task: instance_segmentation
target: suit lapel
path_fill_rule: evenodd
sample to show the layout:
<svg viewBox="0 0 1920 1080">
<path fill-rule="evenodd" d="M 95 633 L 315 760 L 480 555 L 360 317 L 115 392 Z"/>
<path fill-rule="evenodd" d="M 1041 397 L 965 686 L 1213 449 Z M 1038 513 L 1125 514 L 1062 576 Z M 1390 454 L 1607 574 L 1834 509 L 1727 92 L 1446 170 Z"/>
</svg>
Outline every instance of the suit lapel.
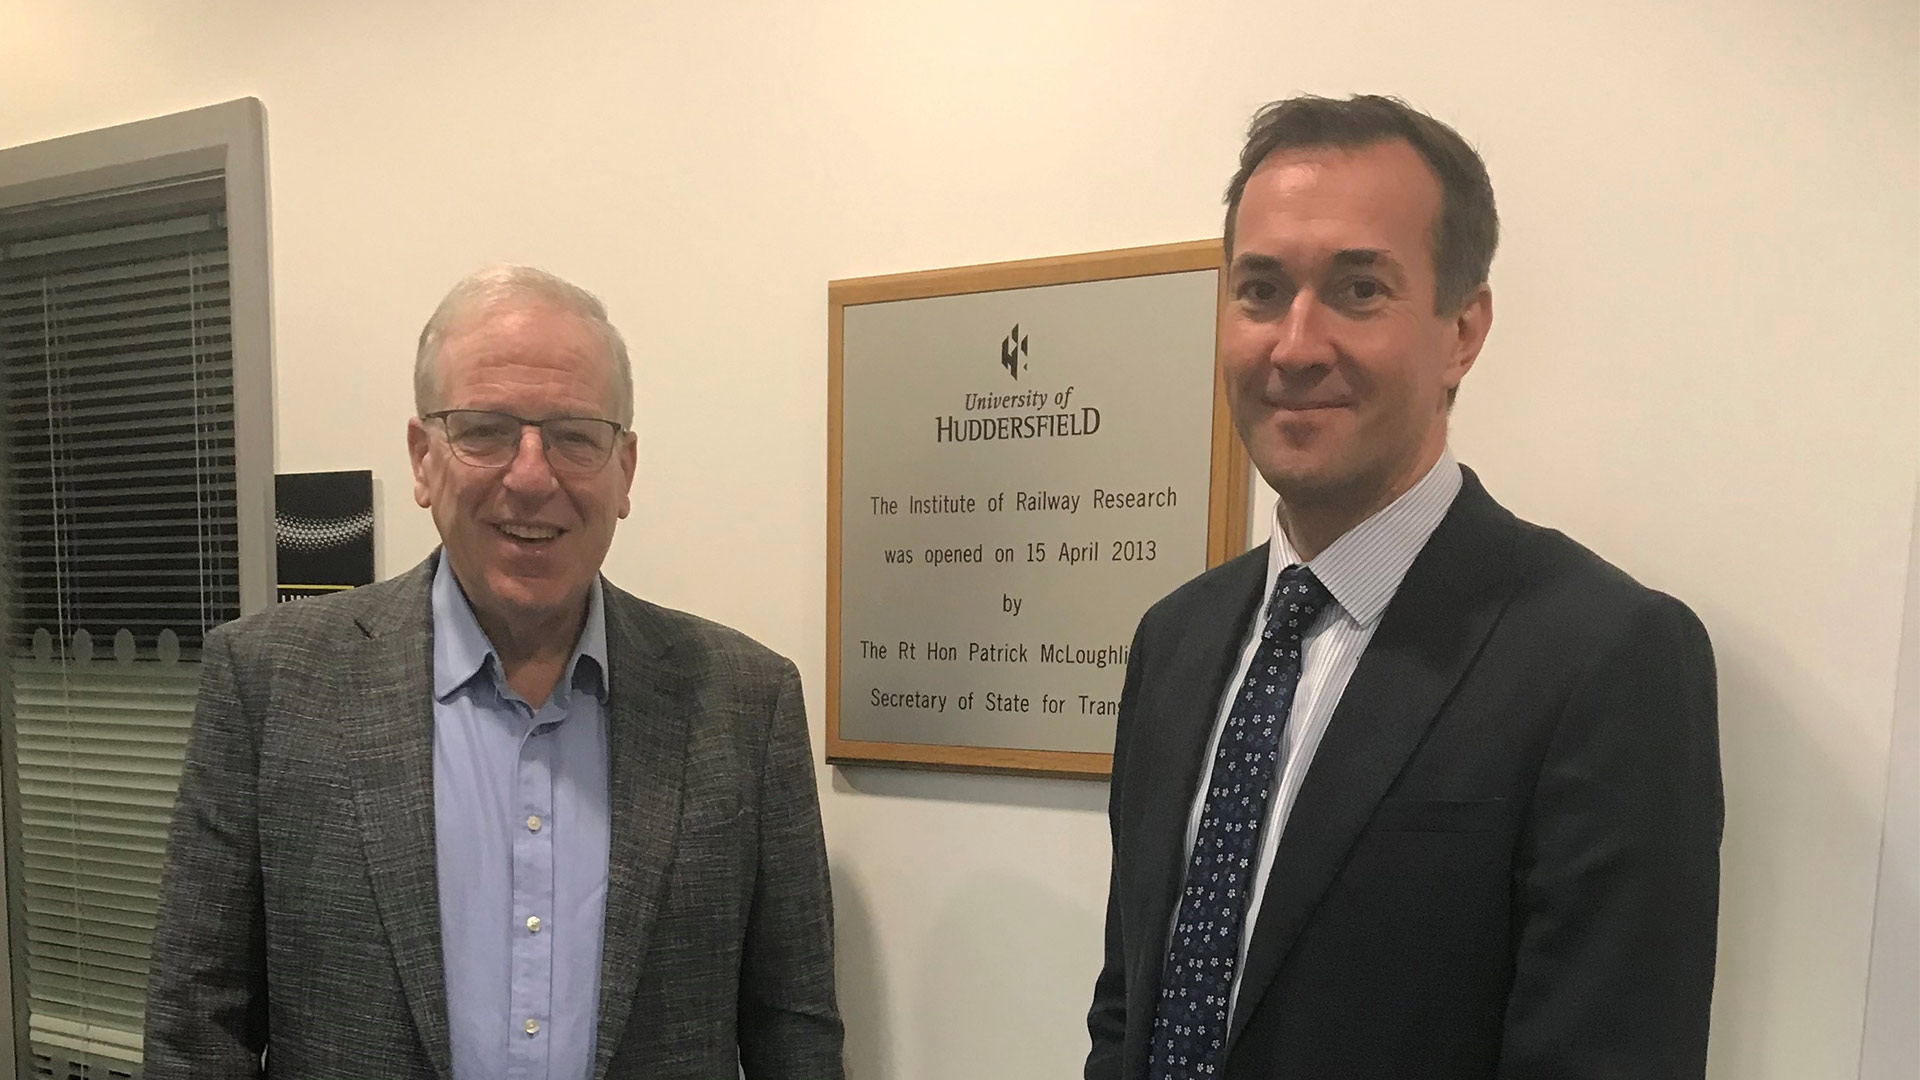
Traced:
<svg viewBox="0 0 1920 1080">
<path fill-rule="evenodd" d="M 608 706 L 610 845 L 594 1079 L 604 1080 L 627 1026 L 649 940 L 660 909 L 666 874 L 672 858 L 680 817 L 691 705 L 685 679 L 665 662 L 671 645 L 645 604 L 603 582 L 608 636 Z"/>
<path fill-rule="evenodd" d="M 1409 570 L 1346 687 L 1296 799 L 1279 842 L 1248 953 L 1229 1035 L 1229 1051 L 1381 800 L 1425 736 L 1431 724 L 1480 649 L 1505 606 L 1514 580 L 1511 566 L 1519 533 L 1514 519 L 1492 501 L 1469 470 L 1457 500 Z"/>
<path fill-rule="evenodd" d="M 1196 617 L 1181 632 L 1163 669 L 1185 677 L 1148 703 L 1142 715 L 1147 727 L 1136 735 L 1127 781 L 1146 789 L 1143 797 L 1129 796 L 1125 805 L 1139 809 L 1140 819 L 1130 824 L 1138 837 L 1136 873 L 1147 879 L 1134 882 L 1129 894 L 1147 897 L 1141 923 L 1153 943 L 1151 985 L 1142 985 L 1150 1017 L 1165 955 L 1165 943 L 1189 853 L 1186 837 L 1193 801 L 1211 764 L 1206 752 L 1227 682 L 1233 672 L 1250 623 L 1263 597 L 1269 546 L 1262 545 L 1227 564 L 1207 583 L 1205 594 L 1190 606 Z"/>
<path fill-rule="evenodd" d="M 436 559 L 432 557 L 395 583 L 393 592 L 359 618 L 367 638 L 355 643 L 345 685 L 353 695 L 341 703 L 342 725 L 371 885 L 414 1022 L 439 1077 L 451 1080 L 451 1061 L 438 902 L 432 763 L 433 736 L 431 582 Z"/>
</svg>

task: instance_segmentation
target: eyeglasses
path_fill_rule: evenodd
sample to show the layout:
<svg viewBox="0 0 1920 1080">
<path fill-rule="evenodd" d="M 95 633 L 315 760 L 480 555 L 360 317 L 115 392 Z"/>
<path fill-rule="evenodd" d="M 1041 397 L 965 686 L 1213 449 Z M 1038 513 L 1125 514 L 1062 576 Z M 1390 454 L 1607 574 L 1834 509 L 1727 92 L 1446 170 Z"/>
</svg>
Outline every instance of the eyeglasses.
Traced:
<svg viewBox="0 0 1920 1080">
<path fill-rule="evenodd" d="M 497 469 L 508 467 L 517 457 L 526 426 L 538 427 L 548 465 L 555 473 L 584 474 L 596 472 L 607 463 L 624 425 L 600 418 L 566 416 L 535 420 L 495 411 L 455 409 L 424 414 L 421 419 L 442 421 L 452 453 L 463 462 L 480 468 Z"/>
</svg>

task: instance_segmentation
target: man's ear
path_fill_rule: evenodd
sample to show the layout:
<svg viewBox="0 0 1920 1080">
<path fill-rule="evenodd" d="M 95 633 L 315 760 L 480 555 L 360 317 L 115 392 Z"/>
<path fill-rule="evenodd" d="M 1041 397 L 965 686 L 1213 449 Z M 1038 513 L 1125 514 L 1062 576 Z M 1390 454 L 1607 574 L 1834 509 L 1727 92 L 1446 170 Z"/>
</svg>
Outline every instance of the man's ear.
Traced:
<svg viewBox="0 0 1920 1080">
<path fill-rule="evenodd" d="M 622 442 L 617 452 L 623 475 L 623 480 L 618 518 L 625 519 L 629 515 L 631 508 L 631 487 L 637 473 L 637 434 L 630 430 L 623 434 Z"/>
<path fill-rule="evenodd" d="M 1457 388 L 1477 359 L 1489 334 L 1493 318 L 1493 305 L 1490 286 L 1484 282 L 1476 288 L 1453 318 L 1450 330 L 1452 340 L 1443 384 L 1450 390 Z"/>
<path fill-rule="evenodd" d="M 406 436 L 413 477 L 413 491 L 416 504 L 423 508 L 431 507 L 431 487 L 428 470 L 435 464 L 430 461 L 431 445 L 431 433 L 426 429 L 424 420 L 416 416 L 409 418 Z"/>
</svg>

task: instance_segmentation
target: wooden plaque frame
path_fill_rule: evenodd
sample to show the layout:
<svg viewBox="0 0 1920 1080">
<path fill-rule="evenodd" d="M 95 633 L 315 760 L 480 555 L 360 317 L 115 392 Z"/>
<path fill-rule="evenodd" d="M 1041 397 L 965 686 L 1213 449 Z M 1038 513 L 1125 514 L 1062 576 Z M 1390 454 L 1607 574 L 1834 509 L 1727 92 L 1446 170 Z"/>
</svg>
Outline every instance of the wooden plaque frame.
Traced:
<svg viewBox="0 0 1920 1080">
<path fill-rule="evenodd" d="M 1111 753 L 1103 753 L 852 740 L 840 737 L 841 626 L 844 394 L 843 346 L 846 308 L 867 304 L 1209 270 L 1219 270 L 1207 536 L 1207 567 L 1215 566 L 1245 551 L 1249 463 L 1233 431 L 1218 361 L 1218 310 L 1224 302 L 1227 278 L 1220 239 L 1208 240 L 891 275 L 830 281 L 828 288 L 829 414 L 828 457 L 826 760 L 831 764 L 871 764 L 942 770 L 1021 774 L 1103 780 L 1111 774 Z"/>
</svg>

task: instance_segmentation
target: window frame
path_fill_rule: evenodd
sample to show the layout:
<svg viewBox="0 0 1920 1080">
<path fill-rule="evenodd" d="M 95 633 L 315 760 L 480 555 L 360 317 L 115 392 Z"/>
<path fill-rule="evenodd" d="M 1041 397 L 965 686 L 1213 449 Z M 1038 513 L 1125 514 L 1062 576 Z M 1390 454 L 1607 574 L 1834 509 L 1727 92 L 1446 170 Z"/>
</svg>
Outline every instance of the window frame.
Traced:
<svg viewBox="0 0 1920 1080">
<path fill-rule="evenodd" d="M 74 197 L 220 169 L 224 176 L 227 216 L 234 410 L 234 439 L 241 613 L 261 611 L 276 601 L 270 241 L 264 106 L 251 97 L 0 150 L 0 209 L 49 200 Z M 0 692 L 0 827 L 4 832 L 4 861 L 0 863 L 0 888 L 6 900 L 0 914 L 0 935 L 7 943 L 7 963 L 0 966 L 0 1061 L 11 1059 L 22 1076 L 32 1076 L 32 1053 L 28 1037 L 29 997 L 24 991 L 28 954 L 16 938 L 25 932 L 23 865 L 17 750 L 8 694 Z M 8 650 L 0 649 L 0 687 L 12 685 Z M 8 618 L 7 575 L 0 573 L 0 625 Z"/>
</svg>

